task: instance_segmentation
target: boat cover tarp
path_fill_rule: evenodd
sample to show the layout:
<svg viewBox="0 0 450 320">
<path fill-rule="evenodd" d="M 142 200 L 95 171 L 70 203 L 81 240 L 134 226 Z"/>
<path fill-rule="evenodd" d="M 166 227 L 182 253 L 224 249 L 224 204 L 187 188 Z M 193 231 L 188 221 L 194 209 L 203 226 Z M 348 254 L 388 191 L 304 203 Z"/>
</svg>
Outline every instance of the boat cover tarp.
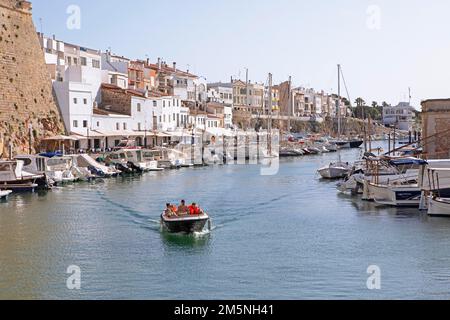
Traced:
<svg viewBox="0 0 450 320">
<path fill-rule="evenodd" d="M 421 159 L 415 158 L 403 158 L 401 159 L 394 159 L 389 161 L 391 165 L 397 166 L 408 165 L 426 165 L 427 163 L 427 161 Z"/>
</svg>

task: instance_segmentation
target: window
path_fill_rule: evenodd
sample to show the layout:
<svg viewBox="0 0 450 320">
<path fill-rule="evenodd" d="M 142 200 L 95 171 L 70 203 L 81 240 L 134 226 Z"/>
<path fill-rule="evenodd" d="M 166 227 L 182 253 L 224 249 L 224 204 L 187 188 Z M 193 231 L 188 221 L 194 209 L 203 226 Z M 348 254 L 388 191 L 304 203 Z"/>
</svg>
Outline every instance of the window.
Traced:
<svg viewBox="0 0 450 320">
<path fill-rule="evenodd" d="M 92 60 L 92 67 L 95 68 L 99 69 L 100 67 L 100 61 L 98 60 Z"/>
<path fill-rule="evenodd" d="M 72 58 L 71 57 L 67 57 L 67 63 L 69 66 L 72 65 Z"/>
<path fill-rule="evenodd" d="M 157 101 L 153 101 L 153 106 L 156 107 L 157 107 Z"/>
<path fill-rule="evenodd" d="M 77 98 L 73 98 L 73 103 L 76 104 L 77 104 L 78 101 Z"/>
<path fill-rule="evenodd" d="M 127 130 L 127 124 L 125 123 L 123 123 L 123 130 Z"/>
<path fill-rule="evenodd" d="M 177 120 L 176 119 L 176 114 L 174 112 L 173 117 L 173 121 Z"/>
<path fill-rule="evenodd" d="M 83 128 L 87 128 L 88 126 L 88 121 L 87 120 L 83 120 Z"/>
<path fill-rule="evenodd" d="M 165 100 L 163 100 L 163 107 L 165 107 Z"/>
<path fill-rule="evenodd" d="M 118 123 L 116 123 L 116 130 L 120 130 L 120 124 Z"/>
<path fill-rule="evenodd" d="M 76 128 L 78 127 L 78 121 L 77 120 L 73 120 L 73 127 Z"/>
<path fill-rule="evenodd" d="M 138 123 L 138 131 L 141 131 L 141 123 Z"/>
<path fill-rule="evenodd" d="M 78 58 L 74 58 L 74 65 L 78 65 Z"/>
<path fill-rule="evenodd" d="M 82 67 L 83 66 L 87 66 L 87 61 L 86 57 L 81 57 L 80 59 Z"/>
<path fill-rule="evenodd" d="M 87 99 L 85 98 L 84 97 L 83 102 L 86 106 L 87 104 Z"/>
<path fill-rule="evenodd" d="M 98 120 L 96 124 L 98 128 L 99 126 L 100 128 L 100 122 Z"/>
<path fill-rule="evenodd" d="M 139 102 L 137 105 L 137 112 L 141 112 L 141 105 Z"/>
</svg>

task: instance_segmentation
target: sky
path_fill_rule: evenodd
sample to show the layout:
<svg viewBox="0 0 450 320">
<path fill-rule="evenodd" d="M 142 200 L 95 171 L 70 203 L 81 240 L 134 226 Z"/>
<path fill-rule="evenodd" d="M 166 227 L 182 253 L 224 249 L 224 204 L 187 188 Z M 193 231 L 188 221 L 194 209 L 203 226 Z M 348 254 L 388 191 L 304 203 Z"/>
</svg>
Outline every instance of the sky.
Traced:
<svg viewBox="0 0 450 320">
<path fill-rule="evenodd" d="M 361 96 L 369 105 L 373 101 L 395 104 L 401 101 L 408 101 L 410 87 L 413 105 L 419 107 L 422 99 L 450 97 L 450 21 L 447 16 L 450 11 L 450 0 L 381 0 L 377 1 L 355 0 L 180 0 L 68 0 L 33 0 L 33 16 L 37 30 L 63 41 L 95 49 L 105 50 L 134 59 L 150 59 L 153 63 L 160 57 L 171 65 L 174 60 L 180 69 L 188 69 L 210 82 L 229 81 L 231 77 L 245 79 L 245 68 L 249 69 L 249 80 L 266 83 L 269 72 L 273 74 L 274 83 L 285 81 L 291 75 L 295 86 L 311 87 L 328 92 L 337 92 L 337 64 L 341 64 L 349 95 L 352 101 Z"/>
</svg>

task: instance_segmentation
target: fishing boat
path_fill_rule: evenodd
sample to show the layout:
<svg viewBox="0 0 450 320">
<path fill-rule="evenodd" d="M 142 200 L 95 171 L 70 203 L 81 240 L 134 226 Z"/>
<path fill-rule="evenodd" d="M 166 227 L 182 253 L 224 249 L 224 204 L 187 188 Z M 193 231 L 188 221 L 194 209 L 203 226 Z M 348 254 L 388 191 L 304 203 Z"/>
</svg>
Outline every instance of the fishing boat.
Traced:
<svg viewBox="0 0 450 320">
<path fill-rule="evenodd" d="M 8 197 L 12 192 L 11 190 L 0 190 L 0 200 L 6 200 Z"/>
<path fill-rule="evenodd" d="M 36 178 L 35 182 L 38 186 L 39 189 L 51 189 L 56 182 L 48 176 L 47 171 L 47 162 L 48 158 L 40 155 L 19 155 L 14 158 L 16 160 L 22 161 L 23 163 L 22 173 L 30 174 L 32 175 L 41 176 L 41 178 Z"/>
<path fill-rule="evenodd" d="M 436 196 L 434 197 L 430 197 L 430 199 L 428 205 L 428 214 L 429 216 L 442 217 L 450 217 L 450 198 L 441 198 Z"/>
<path fill-rule="evenodd" d="M 7 160 L 8 161 L 0 161 L 0 190 L 9 190 L 15 192 L 34 192 L 38 185 L 36 182 L 37 179 L 40 179 L 44 176 L 30 174 L 22 171 L 24 162 L 19 160 L 15 160 L 11 161 Z"/>
<path fill-rule="evenodd" d="M 341 140 L 333 142 L 338 146 L 338 147 L 342 149 L 351 148 L 360 148 L 364 141 L 360 139 L 353 139 L 349 140 Z"/>
<path fill-rule="evenodd" d="M 169 217 L 164 211 L 161 216 L 161 224 L 168 232 L 173 233 L 184 233 L 189 234 L 197 232 L 202 232 L 208 222 L 209 225 L 210 219 L 207 213 L 203 212 L 199 215 L 173 216 Z"/>
<path fill-rule="evenodd" d="M 339 161 L 339 162 L 332 163 L 327 166 L 324 167 L 319 169 L 318 172 L 324 180 L 325 179 L 338 179 L 345 178 L 351 171 L 351 166 L 350 164 Z"/>
</svg>

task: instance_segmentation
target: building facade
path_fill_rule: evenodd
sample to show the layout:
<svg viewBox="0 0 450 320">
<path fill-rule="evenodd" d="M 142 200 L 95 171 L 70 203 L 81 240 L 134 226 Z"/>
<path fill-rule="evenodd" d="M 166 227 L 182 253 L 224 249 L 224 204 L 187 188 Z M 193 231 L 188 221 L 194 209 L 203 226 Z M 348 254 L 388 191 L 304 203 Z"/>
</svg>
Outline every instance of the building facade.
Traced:
<svg viewBox="0 0 450 320">
<path fill-rule="evenodd" d="M 387 126 L 395 125 L 399 130 L 410 131 L 412 130 L 414 125 L 415 119 L 415 108 L 411 106 L 409 102 L 401 102 L 396 106 L 387 106 L 383 107 L 383 124 Z"/>
</svg>

